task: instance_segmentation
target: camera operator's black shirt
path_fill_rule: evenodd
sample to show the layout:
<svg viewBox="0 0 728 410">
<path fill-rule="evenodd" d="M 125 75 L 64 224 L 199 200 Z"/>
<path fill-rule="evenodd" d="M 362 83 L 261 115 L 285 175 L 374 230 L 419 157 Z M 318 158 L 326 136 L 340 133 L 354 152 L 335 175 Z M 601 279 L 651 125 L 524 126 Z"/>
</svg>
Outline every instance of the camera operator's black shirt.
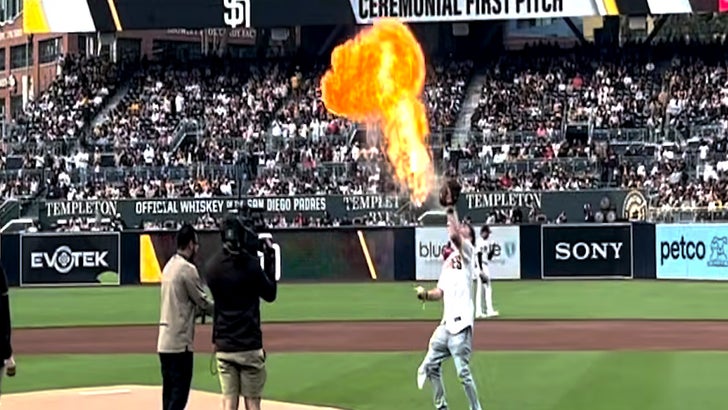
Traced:
<svg viewBox="0 0 728 410">
<path fill-rule="evenodd" d="M 234 256 L 222 251 L 215 255 L 208 265 L 206 279 L 214 300 L 213 331 L 213 343 L 219 352 L 237 352 L 254 350 L 262 348 L 262 334 L 260 324 L 260 298 L 270 303 L 275 300 L 277 292 L 277 284 L 274 277 L 268 277 L 261 268 L 259 259 L 247 254 Z"/>
</svg>

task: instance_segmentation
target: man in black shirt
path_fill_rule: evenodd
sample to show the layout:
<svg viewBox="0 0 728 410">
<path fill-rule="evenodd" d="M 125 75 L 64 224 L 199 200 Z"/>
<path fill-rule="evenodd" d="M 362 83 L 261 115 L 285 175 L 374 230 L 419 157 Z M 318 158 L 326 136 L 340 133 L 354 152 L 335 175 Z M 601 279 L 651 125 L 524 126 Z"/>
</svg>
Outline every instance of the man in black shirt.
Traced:
<svg viewBox="0 0 728 410">
<path fill-rule="evenodd" d="M 245 229 L 235 218 L 227 218 L 223 224 L 223 249 L 209 263 L 207 271 L 207 283 L 215 302 L 213 318 L 213 343 L 216 349 L 217 365 L 223 397 L 223 409 L 228 410 L 238 410 L 240 396 L 244 397 L 246 410 L 259 410 L 263 388 L 266 380 L 265 360 L 267 355 L 263 349 L 260 315 L 260 298 L 270 303 L 276 299 L 277 287 L 274 269 L 262 269 L 256 252 L 245 250 L 240 244 L 240 240 L 231 240 L 227 232 L 233 232 Z M 249 231 L 249 236 L 255 234 Z"/>
<path fill-rule="evenodd" d="M 16 369 L 11 343 L 11 325 L 9 301 L 9 289 L 7 277 L 3 268 L 0 265 L 0 366 L 0 379 L 3 372 L 12 377 L 15 375 Z"/>
</svg>

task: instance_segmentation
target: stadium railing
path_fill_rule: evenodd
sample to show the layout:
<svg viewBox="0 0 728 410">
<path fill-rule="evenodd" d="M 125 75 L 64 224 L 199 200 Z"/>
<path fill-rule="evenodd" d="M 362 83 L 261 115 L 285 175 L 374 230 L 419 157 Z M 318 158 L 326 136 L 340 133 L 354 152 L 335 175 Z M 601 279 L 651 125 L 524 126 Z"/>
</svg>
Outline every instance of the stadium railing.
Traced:
<svg viewBox="0 0 728 410">
<path fill-rule="evenodd" d="M 724 127 L 719 124 L 713 124 L 715 125 L 710 125 L 692 126 L 690 129 L 690 138 L 705 139 L 713 139 L 717 137 L 725 136 L 728 130 Z"/>
<path fill-rule="evenodd" d="M 647 221 L 655 223 L 682 223 L 705 222 L 725 222 L 728 218 L 728 206 L 719 206 L 717 207 L 688 207 L 672 208 L 652 207 L 648 209 L 648 214 Z"/>
<path fill-rule="evenodd" d="M 576 157 L 547 159 L 541 158 L 510 160 L 502 162 L 497 162 L 491 157 L 485 157 L 476 159 L 461 159 L 458 164 L 460 172 L 464 174 L 475 172 L 482 173 L 484 169 L 494 172 L 499 175 L 504 174 L 509 171 L 520 173 L 531 173 L 537 171 L 546 171 L 550 172 L 559 171 L 569 174 L 587 173 L 592 174 L 599 173 L 601 169 L 601 164 L 597 161 L 590 158 Z"/>
<path fill-rule="evenodd" d="M 83 183 L 91 181 L 110 183 L 122 183 L 128 178 L 133 177 L 139 180 L 144 181 L 166 179 L 173 182 L 194 179 L 217 179 L 222 177 L 234 180 L 244 171 L 240 165 L 224 165 L 196 164 L 186 166 L 175 166 L 158 167 L 148 166 L 126 167 L 111 167 L 101 168 L 97 171 L 90 169 L 74 169 L 68 173 L 72 183 Z"/>
<path fill-rule="evenodd" d="M 591 140 L 609 142 L 638 142 L 647 143 L 657 141 L 659 134 L 659 130 L 655 128 L 624 128 L 604 129 L 598 128 L 592 130 Z"/>
</svg>

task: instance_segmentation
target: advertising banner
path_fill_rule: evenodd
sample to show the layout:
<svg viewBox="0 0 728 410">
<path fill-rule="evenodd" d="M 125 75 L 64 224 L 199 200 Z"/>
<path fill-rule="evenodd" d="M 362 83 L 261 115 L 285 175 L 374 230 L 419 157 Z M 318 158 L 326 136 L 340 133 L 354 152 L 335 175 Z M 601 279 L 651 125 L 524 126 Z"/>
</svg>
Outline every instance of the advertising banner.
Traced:
<svg viewBox="0 0 728 410">
<path fill-rule="evenodd" d="M 415 229 L 415 263 L 417 280 L 437 280 L 440 275 L 443 263 L 442 256 L 442 249 L 449 240 L 447 228 L 443 227 L 423 227 Z M 493 279 L 519 279 L 521 270 L 520 257 L 519 228 L 515 226 L 493 226 L 490 239 L 495 242 L 496 248 L 494 259 L 489 262 L 489 271 Z"/>
<path fill-rule="evenodd" d="M 718 4 L 719 10 L 720 12 L 724 12 L 728 11 L 728 0 L 718 0 Z"/>
<path fill-rule="evenodd" d="M 728 224 L 661 224 L 656 226 L 656 256 L 657 278 L 662 279 L 722 280 L 728 280 Z"/>
<path fill-rule="evenodd" d="M 169 259 L 177 253 L 176 246 L 176 239 L 174 231 L 156 234 L 139 234 L 139 242 L 140 256 L 139 260 L 140 284 L 161 283 L 163 269 Z M 208 232 L 202 232 L 198 234 L 200 247 L 192 262 L 198 267 L 198 272 L 206 267 L 206 262 L 210 260 L 212 256 L 221 251 L 222 245 L 220 234 Z M 277 282 L 281 280 L 281 254 L 280 247 L 277 243 L 273 243 L 275 273 Z M 270 233 L 261 233 L 258 238 L 275 240 Z M 265 270 L 264 257 L 262 252 L 258 252 L 261 268 Z M 200 273 L 204 278 L 204 272 Z"/>
<path fill-rule="evenodd" d="M 335 229 L 295 229 L 271 231 L 273 241 L 277 244 L 276 256 L 278 279 L 284 282 L 299 281 L 355 281 L 370 280 L 389 281 L 394 280 L 395 256 L 392 251 L 394 247 L 394 232 L 390 229 L 373 229 L 359 230 L 347 228 Z M 159 283 L 164 265 L 176 253 L 175 232 L 150 232 L 139 236 L 140 255 L 139 266 L 141 283 Z M 222 250 L 222 242 L 220 232 L 201 232 L 199 235 L 200 247 L 194 261 L 204 281 L 208 263 L 211 257 Z"/>
<path fill-rule="evenodd" d="M 575 225 L 542 225 L 542 278 L 568 278 L 575 279 L 598 278 L 632 278 L 633 274 L 632 249 L 632 229 L 630 224 L 579 224 Z"/>
<path fill-rule="evenodd" d="M 120 233 L 85 233 L 75 232 L 73 233 L 54 233 L 22 234 L 20 249 L 20 287 L 41 286 L 79 286 L 102 285 L 120 285 Z"/>
<path fill-rule="evenodd" d="M 606 200 L 615 211 L 618 217 L 627 220 L 644 220 L 646 214 L 647 202 L 643 192 L 636 190 L 603 189 L 599 190 L 564 191 L 502 191 L 472 192 L 461 194 L 456 207 L 460 216 L 468 216 L 475 222 L 485 222 L 492 212 L 497 211 L 509 212 L 515 208 L 520 209 L 526 219 L 535 208 L 545 214 L 551 221 L 563 212 L 571 223 L 575 223 L 584 220 L 584 207 L 587 203 L 595 210 L 599 210 L 602 203 Z"/>
<path fill-rule="evenodd" d="M 264 28 L 328 25 L 367 24 L 378 18 L 390 17 L 409 22 L 444 22 L 598 16 L 635 15 L 642 16 L 650 14 L 713 12 L 718 10 L 718 0 L 418 0 L 197 0 L 193 1 L 163 0 L 140 1 L 136 0 L 96 1 L 79 0 L 49 1 L 23 0 L 26 4 L 24 8 L 23 31 L 34 34 L 80 32 L 120 32 L 130 30 L 229 28 L 245 27 Z"/>
<path fill-rule="evenodd" d="M 326 212 L 333 218 L 348 219 L 370 216 L 380 216 L 384 213 L 401 211 L 408 200 L 395 196 L 372 194 L 370 195 L 308 195 L 265 197 L 169 198 L 147 199 L 56 201 L 49 201 L 43 204 L 40 218 L 44 225 L 50 226 L 60 219 L 83 217 L 99 217 L 113 218 L 119 214 L 126 227 L 141 227 L 144 222 L 163 222 L 169 220 L 194 221 L 198 218 L 207 215 L 219 217 L 230 211 L 245 206 L 256 208 L 262 208 L 268 217 L 284 216 L 290 219 L 298 215 L 302 215 L 314 218 L 322 218 Z"/>
<path fill-rule="evenodd" d="M 437 22 L 544 18 L 596 16 L 607 14 L 600 0 L 572 0 L 554 1 L 532 0 L 505 0 L 483 1 L 463 0 L 441 1 L 413 0 L 350 0 L 357 23 L 362 24 L 369 24 L 380 18 L 395 18 L 409 22 Z"/>
<path fill-rule="evenodd" d="M 61 219 L 84 217 L 97 217 L 114 218 L 119 215 L 127 228 L 141 227 L 146 222 L 161 222 L 172 220 L 192 222 L 205 215 L 220 217 L 229 211 L 244 205 L 255 208 L 262 208 L 268 217 L 283 216 L 290 219 L 302 215 L 313 218 L 321 218 L 326 213 L 334 218 L 351 220 L 371 216 L 381 220 L 386 214 L 390 216 L 410 212 L 417 214 L 426 210 L 410 208 L 408 198 L 381 194 L 360 195 L 310 195 L 263 197 L 166 198 L 146 199 L 48 201 L 41 205 L 40 219 L 44 226 L 51 226 Z M 646 212 L 646 201 L 643 193 L 636 191 L 614 190 L 552 191 L 504 191 L 470 192 L 461 195 L 456 205 L 459 215 L 467 216 L 477 223 L 485 222 L 494 211 L 509 212 L 518 207 L 526 218 L 536 208 L 554 220 L 562 211 L 570 221 L 575 222 L 584 220 L 584 204 L 590 204 L 593 209 L 599 209 L 601 203 L 607 201 L 621 219 L 644 219 Z"/>
</svg>

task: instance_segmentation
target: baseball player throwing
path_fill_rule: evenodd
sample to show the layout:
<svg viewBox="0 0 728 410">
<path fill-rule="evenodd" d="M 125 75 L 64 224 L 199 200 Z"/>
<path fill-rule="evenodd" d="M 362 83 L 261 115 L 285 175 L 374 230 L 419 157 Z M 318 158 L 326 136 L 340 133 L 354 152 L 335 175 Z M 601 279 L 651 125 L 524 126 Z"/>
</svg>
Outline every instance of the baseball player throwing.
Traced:
<svg viewBox="0 0 728 410">
<path fill-rule="evenodd" d="M 474 314 L 472 295 L 472 275 L 475 233 L 472 227 L 466 224 L 460 224 L 456 213 L 452 206 L 456 201 L 461 187 L 452 180 L 448 185 L 444 186 L 440 196 L 441 204 L 447 207 L 448 229 L 452 250 L 445 260 L 440 277 L 435 288 L 427 290 L 420 286 L 416 289 L 418 299 L 425 301 L 443 301 L 444 306 L 443 319 L 430 338 L 428 351 L 417 373 L 418 388 L 422 389 L 426 379 L 430 380 L 433 389 L 435 409 L 448 410 L 441 374 L 441 363 L 449 357 L 453 357 L 458 376 L 464 388 L 471 410 L 482 410 L 477 391 L 469 366 L 472 349 Z"/>
<path fill-rule="evenodd" d="M 488 265 L 495 255 L 496 245 L 490 238 L 491 230 L 486 224 L 481 228 L 480 237 L 480 241 L 478 241 L 476 258 L 475 263 L 476 267 L 475 274 L 475 278 L 477 282 L 476 289 L 476 318 L 484 318 L 497 317 L 500 313 L 494 308 L 493 301 L 491 279 Z"/>
</svg>

